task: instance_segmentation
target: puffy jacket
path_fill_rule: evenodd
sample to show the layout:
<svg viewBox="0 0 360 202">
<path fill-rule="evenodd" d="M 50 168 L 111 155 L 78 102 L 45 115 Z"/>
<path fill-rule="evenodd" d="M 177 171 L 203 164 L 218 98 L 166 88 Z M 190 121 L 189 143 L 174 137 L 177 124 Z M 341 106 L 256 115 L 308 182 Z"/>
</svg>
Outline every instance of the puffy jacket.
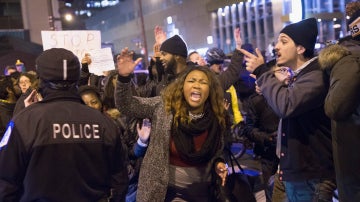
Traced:
<svg viewBox="0 0 360 202">
<path fill-rule="evenodd" d="M 351 201 L 360 201 L 360 157 L 359 153 L 360 137 L 359 135 L 360 127 L 360 41 L 352 40 L 348 37 L 339 44 L 330 46 L 322 50 L 319 56 L 319 61 L 322 66 L 330 75 L 330 84 L 329 91 L 325 100 L 325 112 L 332 120 L 333 149 L 337 182 L 339 194 L 339 200 L 344 202 Z"/>
</svg>

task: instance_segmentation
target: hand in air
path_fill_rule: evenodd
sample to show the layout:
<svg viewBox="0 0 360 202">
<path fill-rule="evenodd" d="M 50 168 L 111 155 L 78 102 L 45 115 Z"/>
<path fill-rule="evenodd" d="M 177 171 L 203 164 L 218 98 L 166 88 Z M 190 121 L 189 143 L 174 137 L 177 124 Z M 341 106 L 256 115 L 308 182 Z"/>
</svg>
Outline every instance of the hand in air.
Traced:
<svg viewBox="0 0 360 202">
<path fill-rule="evenodd" d="M 92 61 L 89 53 L 85 53 L 84 59 L 83 57 L 81 61 L 82 64 L 86 64 L 90 65 Z"/>
<path fill-rule="evenodd" d="M 137 58 L 134 62 L 133 60 L 133 56 L 134 52 L 133 51 L 129 51 L 127 47 L 123 49 L 122 49 L 121 53 L 117 56 L 117 67 L 119 75 L 124 76 L 129 76 L 134 70 L 137 65 L 143 59 L 141 58 Z"/>
<path fill-rule="evenodd" d="M 163 30 L 162 27 L 158 26 L 155 26 L 154 31 L 155 40 L 156 44 L 161 45 L 167 38 L 166 34 Z"/>
<path fill-rule="evenodd" d="M 149 140 L 151 129 L 151 124 L 149 120 L 150 119 L 143 119 L 142 127 L 140 129 L 140 126 L 138 122 L 137 125 L 137 131 L 141 142 L 145 144 L 147 144 Z"/>
<path fill-rule="evenodd" d="M 242 45 L 242 41 L 240 33 L 240 28 L 235 28 L 234 31 L 234 37 L 236 45 L 236 49 L 240 50 Z"/>
<path fill-rule="evenodd" d="M 155 60 L 156 57 L 160 57 L 161 56 L 160 49 L 161 44 L 159 44 L 155 43 L 153 47 L 154 56 L 153 57 L 154 62 Z"/>
<path fill-rule="evenodd" d="M 42 100 L 42 98 L 40 94 L 38 94 L 36 90 L 32 90 L 32 91 L 29 95 L 24 101 L 25 108 L 26 107 L 27 107 L 32 104 Z"/>
<path fill-rule="evenodd" d="M 264 60 L 264 59 L 259 49 L 257 48 L 255 49 L 256 53 L 257 54 L 253 54 L 244 49 L 240 49 L 240 50 L 245 56 L 244 58 L 246 62 L 246 70 L 251 73 L 253 73 L 254 72 L 256 68 L 265 63 Z"/>
</svg>

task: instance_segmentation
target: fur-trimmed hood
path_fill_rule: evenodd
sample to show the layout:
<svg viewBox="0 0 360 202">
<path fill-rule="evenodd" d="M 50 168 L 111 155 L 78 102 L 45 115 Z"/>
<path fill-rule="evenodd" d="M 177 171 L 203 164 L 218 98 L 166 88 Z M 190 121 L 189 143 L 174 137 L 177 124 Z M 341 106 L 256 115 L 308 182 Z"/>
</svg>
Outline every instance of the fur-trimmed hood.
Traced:
<svg viewBox="0 0 360 202">
<path fill-rule="evenodd" d="M 323 70 L 327 70 L 327 71 L 331 70 L 334 65 L 342 58 L 346 56 L 351 54 L 351 52 L 344 46 L 338 44 L 334 44 L 327 47 L 320 51 L 318 59 L 320 65 Z"/>
<path fill-rule="evenodd" d="M 327 47 L 320 51 L 318 60 L 322 69 L 327 71 L 330 72 L 333 66 L 342 58 L 352 54 L 352 51 L 359 52 L 360 50 L 360 41 L 352 39 L 351 37 L 346 37 L 344 38 L 339 40 L 337 44 L 331 45 Z"/>
</svg>

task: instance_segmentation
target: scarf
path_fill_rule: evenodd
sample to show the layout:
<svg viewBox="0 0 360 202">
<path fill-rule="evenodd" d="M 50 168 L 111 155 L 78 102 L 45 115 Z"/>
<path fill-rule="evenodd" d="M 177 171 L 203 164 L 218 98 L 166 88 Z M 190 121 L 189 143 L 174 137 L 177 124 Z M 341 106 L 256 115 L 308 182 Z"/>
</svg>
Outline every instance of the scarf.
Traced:
<svg viewBox="0 0 360 202">
<path fill-rule="evenodd" d="M 216 118 L 209 105 L 206 105 L 204 117 L 196 120 L 192 120 L 189 124 L 182 124 L 179 120 L 179 126 L 175 128 L 173 125 L 173 132 L 174 130 L 173 138 L 177 152 L 178 152 L 181 159 L 187 162 L 197 164 L 205 163 L 212 159 L 221 145 L 221 139 L 223 135 L 223 129 L 219 124 Z M 208 135 L 200 150 L 195 152 L 193 137 L 198 136 L 202 134 L 207 131 Z"/>
</svg>

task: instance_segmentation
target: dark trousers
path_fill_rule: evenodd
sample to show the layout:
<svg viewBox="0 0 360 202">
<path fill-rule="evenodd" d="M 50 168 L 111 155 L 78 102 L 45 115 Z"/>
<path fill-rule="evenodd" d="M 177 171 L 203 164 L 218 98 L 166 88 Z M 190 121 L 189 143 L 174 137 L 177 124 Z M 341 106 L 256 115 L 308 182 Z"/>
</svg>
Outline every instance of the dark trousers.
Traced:
<svg viewBox="0 0 360 202">
<path fill-rule="evenodd" d="M 261 164 L 263 181 L 265 186 L 266 201 L 269 202 L 271 202 L 273 190 L 273 184 L 270 179 L 272 178 L 272 177 L 276 172 L 278 165 L 278 160 L 276 159 L 272 160 L 264 159 L 265 158 L 261 159 Z"/>
</svg>

